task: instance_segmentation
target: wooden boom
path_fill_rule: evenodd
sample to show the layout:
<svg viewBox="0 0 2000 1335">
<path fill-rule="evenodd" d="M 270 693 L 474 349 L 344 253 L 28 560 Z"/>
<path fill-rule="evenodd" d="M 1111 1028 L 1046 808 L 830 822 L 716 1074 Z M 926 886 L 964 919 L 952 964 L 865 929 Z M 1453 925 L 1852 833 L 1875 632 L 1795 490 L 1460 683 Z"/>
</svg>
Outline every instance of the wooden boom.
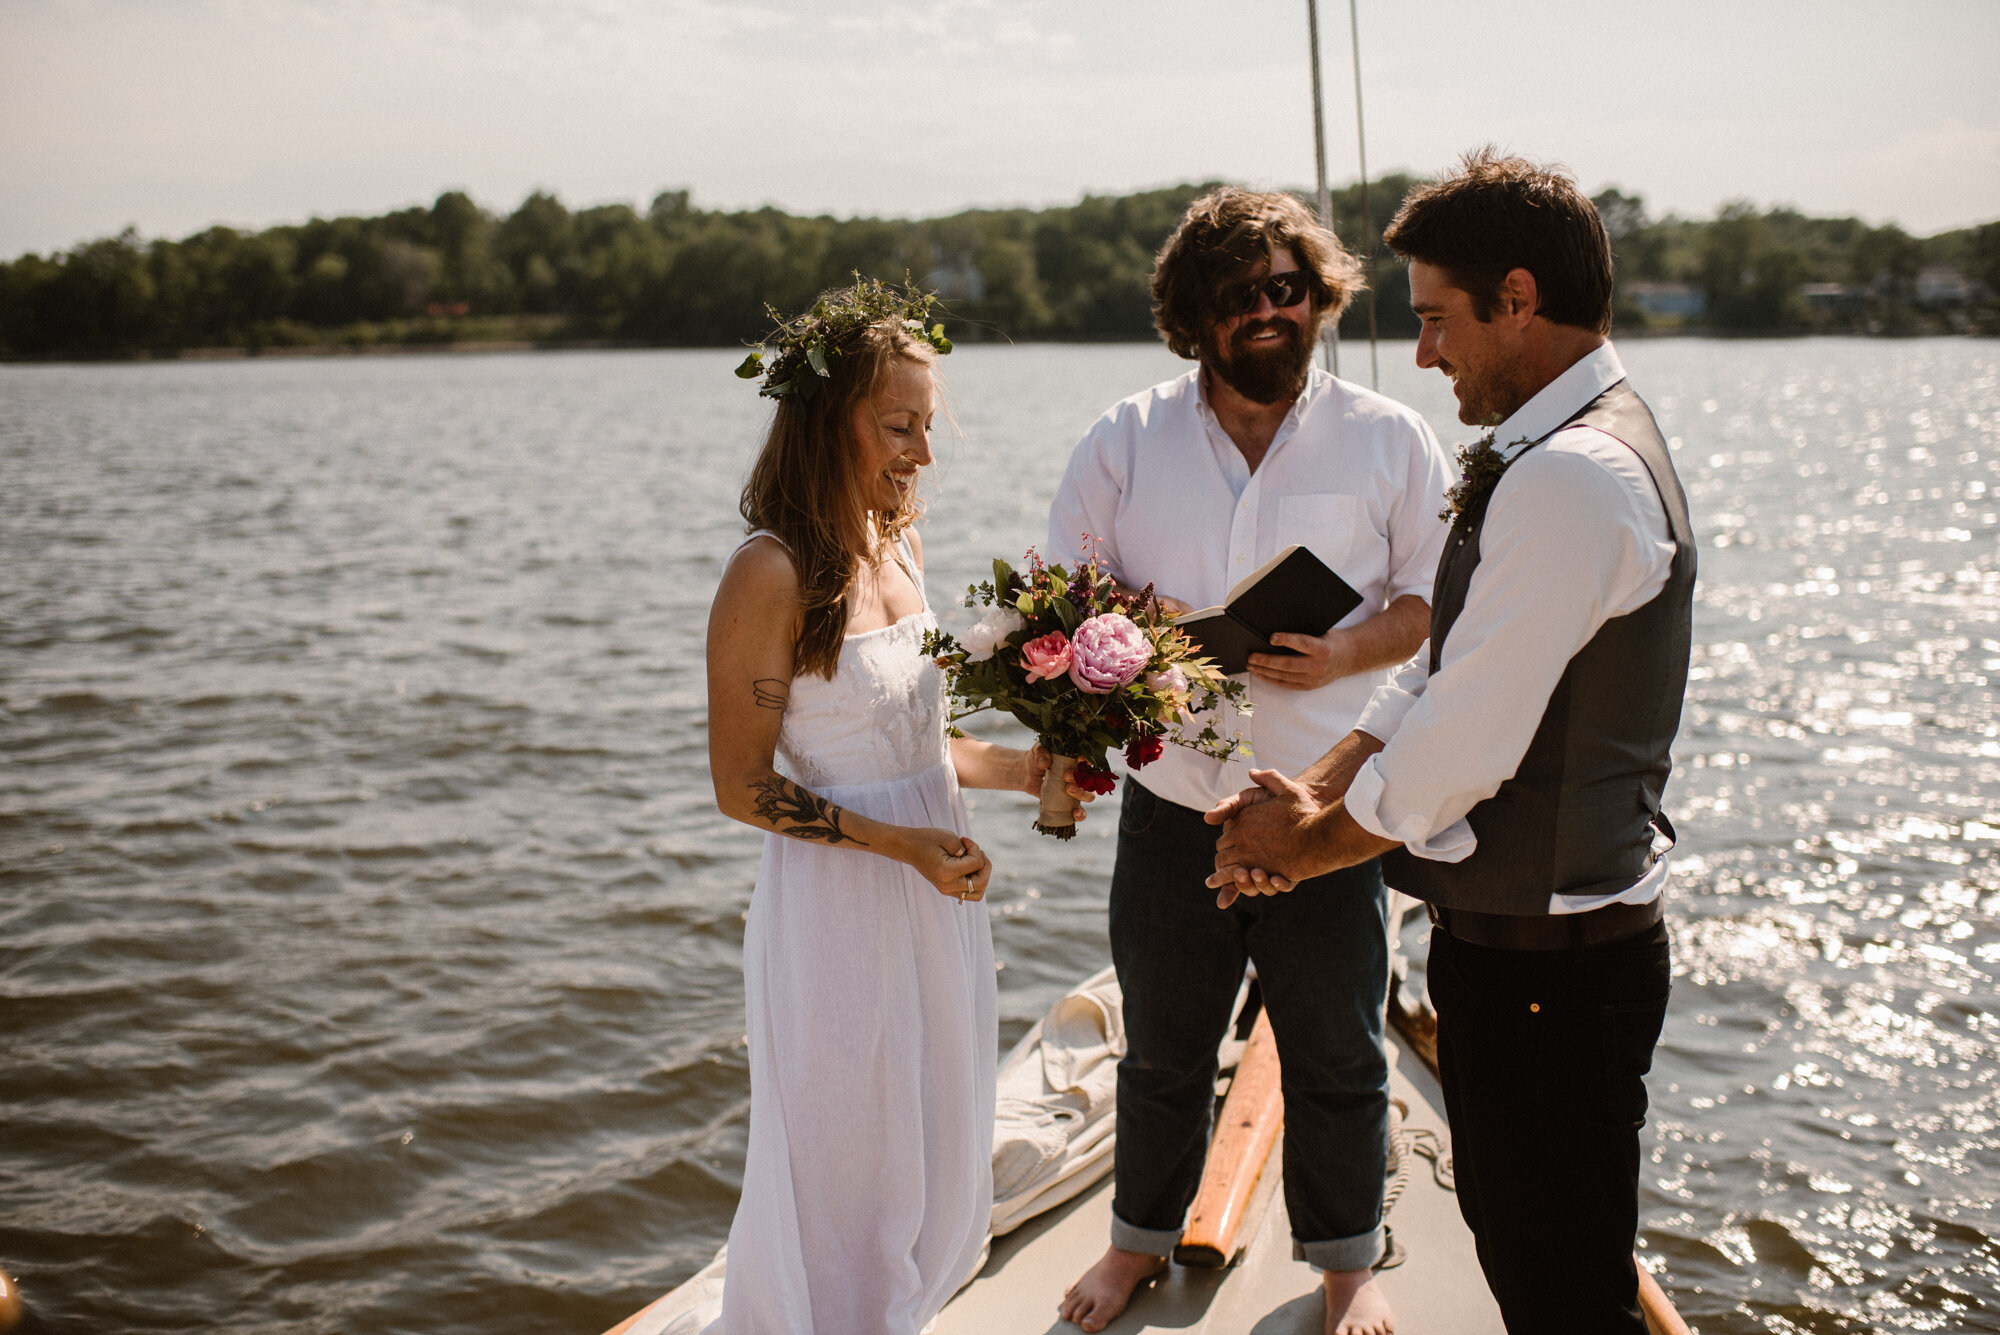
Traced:
<svg viewBox="0 0 2000 1335">
<path fill-rule="evenodd" d="M 13 1279 L 5 1271 L 0 1271 L 0 1335 L 15 1328 L 21 1320 L 23 1313 L 18 1287 Z"/>
<path fill-rule="evenodd" d="M 1218 1268 L 1228 1265 L 1237 1251 L 1236 1235 L 1247 1205 L 1283 1122 L 1279 1060 L 1267 1013 L 1260 1012 L 1227 1094 L 1186 1228 L 1173 1256 L 1182 1265 Z"/>
</svg>

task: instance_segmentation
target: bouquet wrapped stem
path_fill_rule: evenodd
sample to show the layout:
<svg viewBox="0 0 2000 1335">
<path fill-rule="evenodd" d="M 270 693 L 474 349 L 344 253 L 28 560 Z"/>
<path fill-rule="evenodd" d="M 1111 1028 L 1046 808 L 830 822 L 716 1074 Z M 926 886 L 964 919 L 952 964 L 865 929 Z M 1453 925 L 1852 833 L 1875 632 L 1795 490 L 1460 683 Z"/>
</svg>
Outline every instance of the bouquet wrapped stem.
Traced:
<svg viewBox="0 0 2000 1335">
<path fill-rule="evenodd" d="M 1169 741 L 1221 758 L 1235 754 L 1240 743 L 1197 718 L 1228 701 L 1247 714 L 1244 685 L 1222 675 L 1210 659 L 1198 657 L 1186 635 L 1172 627 L 1149 588 L 1135 594 L 1121 590 L 1092 557 L 1074 572 L 1044 562 L 1031 551 L 1025 575 L 1003 561 L 994 561 L 994 580 L 969 588 L 965 604 L 989 609 L 960 639 L 938 630 L 927 636 L 922 650 L 943 668 L 957 719 L 989 708 L 1005 711 L 1027 726 L 1053 760 L 1041 787 L 1036 830 L 1064 840 L 1075 835 L 1069 785 L 1107 794 L 1116 786 L 1107 755 L 1120 748 L 1134 770 L 1158 758 Z"/>
<path fill-rule="evenodd" d="M 1078 762 L 1068 757 L 1052 756 L 1050 764 L 1041 781 L 1038 816 L 1034 828 L 1039 832 L 1064 841 L 1075 837 L 1074 802 L 1068 792 L 1068 781 Z"/>
</svg>

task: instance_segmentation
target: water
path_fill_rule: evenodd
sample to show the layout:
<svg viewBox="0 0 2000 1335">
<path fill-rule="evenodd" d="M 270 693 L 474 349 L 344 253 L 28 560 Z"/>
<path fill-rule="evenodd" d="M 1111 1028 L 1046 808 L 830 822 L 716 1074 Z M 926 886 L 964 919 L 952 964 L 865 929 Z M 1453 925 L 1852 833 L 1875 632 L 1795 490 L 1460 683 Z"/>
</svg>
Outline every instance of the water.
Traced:
<svg viewBox="0 0 2000 1335">
<path fill-rule="evenodd" d="M 723 352 L 657 352 L 0 369 L 0 1251 L 45 1331 L 599 1332 L 695 1269 L 724 1238 L 739 1180 L 748 1105 L 738 962 L 759 838 L 714 813 L 704 768 L 702 626 L 762 408 Z M 1667 342 L 1622 349 L 1672 438 L 1703 541 L 1694 673 L 1669 804 L 1684 837 L 1675 892 L 1676 991 L 1654 1082 L 1640 1249 L 1693 1325 L 1712 1332 L 2000 1329 L 2000 1092 L 1996 1092 L 2000 886 L 2000 350 L 1989 342 Z M 1075 437 L 1108 402 L 1181 366 L 1156 347 L 973 347 L 944 363 L 963 443 L 946 449 L 925 538 L 939 600 L 1040 537 L 1043 510 Z M 1005 1041 L 1015 1039 L 1061 989 L 1103 964 L 1109 819 L 1065 846 L 1029 834 L 1027 798 L 977 793 L 973 821 L 1000 866 L 991 892 Z M 1459 440 L 1444 382 L 1388 346 L 1383 385 Z"/>
</svg>

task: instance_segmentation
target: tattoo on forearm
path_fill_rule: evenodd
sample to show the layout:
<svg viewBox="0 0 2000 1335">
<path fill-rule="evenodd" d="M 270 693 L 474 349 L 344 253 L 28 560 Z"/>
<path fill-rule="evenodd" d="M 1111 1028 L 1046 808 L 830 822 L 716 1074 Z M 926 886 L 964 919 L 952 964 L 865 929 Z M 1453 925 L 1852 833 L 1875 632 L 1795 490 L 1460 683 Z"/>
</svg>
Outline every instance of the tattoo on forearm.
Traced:
<svg viewBox="0 0 2000 1335">
<path fill-rule="evenodd" d="M 753 681 L 752 686 L 755 703 L 760 707 L 782 711 L 788 704 L 789 684 L 779 679 L 766 678 Z"/>
<path fill-rule="evenodd" d="M 866 842 L 842 830 L 840 824 L 842 813 L 840 808 L 781 776 L 774 775 L 750 784 L 756 794 L 755 809 L 757 816 L 775 827 L 779 833 L 804 840 L 825 842 L 830 845 L 849 841 L 860 847 L 868 847 Z"/>
</svg>

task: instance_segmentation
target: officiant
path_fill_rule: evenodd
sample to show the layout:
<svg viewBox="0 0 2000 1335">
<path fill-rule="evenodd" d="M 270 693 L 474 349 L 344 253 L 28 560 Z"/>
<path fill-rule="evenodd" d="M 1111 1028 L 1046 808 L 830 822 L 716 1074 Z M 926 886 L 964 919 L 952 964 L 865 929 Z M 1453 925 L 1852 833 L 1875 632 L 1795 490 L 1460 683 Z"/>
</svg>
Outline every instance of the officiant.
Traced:
<svg viewBox="0 0 2000 1335">
<path fill-rule="evenodd" d="M 1221 188 L 1195 201 L 1158 256 L 1152 282 L 1157 324 L 1170 349 L 1195 367 L 1111 406 L 1078 444 L 1051 508 L 1047 554 L 1069 564 L 1093 552 L 1128 590 L 1151 584 L 1172 612 L 1222 603 L 1233 585 L 1294 543 L 1306 546 L 1362 596 L 1361 605 L 1322 635 L 1275 635 L 1286 652 L 1249 658 L 1251 716 L 1231 722 L 1264 766 L 1303 768 L 1349 731 L 1386 670 L 1412 653 L 1428 631 L 1428 594 L 1446 530 L 1436 512 L 1450 476 L 1445 454 L 1418 413 L 1313 366 L 1319 334 L 1361 286 L 1359 263 L 1290 195 Z M 1108 918 L 1112 953 L 1123 995 L 1129 1049 L 1119 1067 L 1113 1220 L 1109 1250 L 1067 1293 L 1061 1314 L 1096 1331 L 1122 1311 L 1135 1287 L 1167 1265 L 1200 1180 L 1212 1113 L 1217 1051 L 1248 961 L 1254 961 L 1280 1054 L 1285 1104 L 1284 1187 L 1298 1256 L 1324 1269 L 1331 1330 L 1385 1330 L 1391 1318 L 1370 1271 L 1383 1249 L 1381 1206 L 1389 1109 L 1380 1028 L 1387 986 L 1386 891 L 1373 861 L 1332 874 L 1318 894 L 1251 900 L 1221 913 L 1208 886 L 1218 834 L 1203 813 L 1249 781 L 1247 761 L 1222 762 L 1174 746 L 1125 785 Z"/>
<path fill-rule="evenodd" d="M 1644 1334 L 1633 1251 L 1645 1082 L 1669 993 L 1669 944 L 1661 907 L 1673 830 L 1661 807 L 1687 679 L 1695 557 L 1686 501 L 1661 434 L 1610 344 L 1612 268 L 1609 240 L 1594 207 L 1565 173 L 1487 151 L 1469 155 L 1455 174 L 1407 199 L 1384 240 L 1410 263 L 1412 306 L 1424 323 L 1416 360 L 1450 377 L 1463 423 L 1499 425 L 1461 457 L 1465 467 L 1449 503 L 1456 516 L 1434 590 L 1429 643 L 1370 702 L 1354 732 L 1296 780 L 1259 769 L 1256 786 L 1210 813 L 1226 825 L 1212 882 L 1222 894 L 1306 896 L 1332 871 L 1382 855 L 1390 885 L 1429 902 L 1434 923 L 1428 971 L 1460 1205 L 1509 1331 Z"/>
</svg>

